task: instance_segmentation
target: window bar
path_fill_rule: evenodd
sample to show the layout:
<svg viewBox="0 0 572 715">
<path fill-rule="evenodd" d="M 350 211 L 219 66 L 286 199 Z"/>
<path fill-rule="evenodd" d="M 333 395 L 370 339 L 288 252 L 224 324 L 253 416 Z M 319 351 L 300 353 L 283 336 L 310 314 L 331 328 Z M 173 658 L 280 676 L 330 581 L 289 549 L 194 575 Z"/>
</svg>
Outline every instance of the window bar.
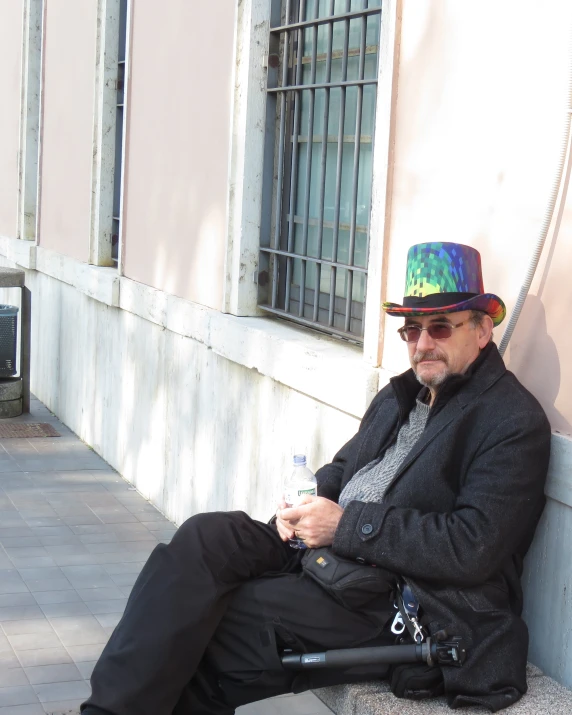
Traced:
<svg viewBox="0 0 572 715">
<path fill-rule="evenodd" d="M 363 87 L 358 85 L 357 92 L 356 121 L 354 152 L 352 195 L 348 263 L 350 267 L 354 265 L 355 242 L 356 232 L 360 151 L 360 143 L 363 102 Z M 361 30 L 359 68 L 358 78 L 363 80 L 365 69 L 365 54 L 367 30 L 367 18 L 363 15 Z M 344 330 L 349 331 L 351 319 L 351 310 L 353 291 L 353 270 L 348 270 L 345 322 Z M 368 0 L 363 0 L 363 8 L 367 9 Z"/>
<path fill-rule="evenodd" d="M 344 20 L 349 20 L 362 17 L 364 14 L 364 10 L 353 11 L 349 10 L 347 12 L 336 15 L 334 15 L 332 11 L 332 17 L 325 17 L 309 20 L 308 19 L 294 23 L 288 26 L 288 29 L 293 30 L 308 28 L 314 26 L 324 25 L 333 22 Z M 379 14 L 379 6 L 365 10 L 365 15 L 374 15 Z M 279 26 L 270 28 L 270 33 L 280 33 L 286 30 L 286 26 Z"/>
<path fill-rule="evenodd" d="M 356 224 L 356 233 L 367 233 L 368 229 L 368 224 Z M 318 218 L 309 217 L 308 222 L 310 226 L 319 226 L 320 222 Z M 340 222 L 339 225 L 341 231 L 350 231 L 350 223 Z M 334 225 L 334 221 L 329 221 L 324 219 L 323 223 L 324 227 L 333 229 Z M 304 219 L 299 217 L 301 216 L 295 215 L 294 220 L 296 224 L 302 224 Z M 289 214 L 285 214 L 287 220 L 289 220 L 290 216 Z M 345 264 L 339 264 L 347 267 L 347 263 Z M 352 138 L 352 144 L 353 142 L 353 136 Z"/>
<path fill-rule="evenodd" d="M 318 258 L 322 258 L 322 254 L 324 223 L 326 175 L 328 131 L 330 102 L 330 88 L 325 88 L 322 136 L 320 174 L 320 188 L 318 214 L 317 252 Z M 328 23 L 327 48 L 325 78 L 326 85 L 330 83 L 331 79 L 333 40 L 333 22 Z M 316 263 L 316 287 L 314 296 L 313 317 L 313 322 L 318 322 L 319 310 L 319 302 L 321 278 L 321 263 Z M 330 0 L 329 7 L 329 15 L 334 15 L 335 0 Z"/>
<path fill-rule="evenodd" d="M 277 180 L 275 214 L 274 248 L 278 250 L 280 237 L 283 183 L 286 125 L 286 93 L 280 93 L 280 119 L 278 155 Z M 288 82 L 288 63 L 290 38 L 290 34 L 287 29 L 283 40 L 282 73 L 282 86 L 286 86 Z M 273 262 L 272 294 L 271 305 L 276 309 L 278 292 L 278 260 L 276 256 Z M 287 26 L 290 19 L 291 0 L 286 0 L 285 17 L 285 22 Z"/>
<path fill-rule="evenodd" d="M 342 163 L 343 155 L 343 144 L 345 113 L 346 95 L 346 90 L 343 86 L 339 88 L 341 93 L 340 100 L 340 111 L 338 135 L 336 173 L 335 195 L 334 210 L 334 223 L 332 247 L 332 260 L 337 261 L 338 244 L 339 236 L 339 226 L 341 199 Z M 342 82 L 347 81 L 348 58 L 350 23 L 349 19 L 345 19 L 345 25 L 344 42 L 342 64 Z M 328 326 L 332 327 L 334 322 L 334 314 L 335 296 L 337 272 L 336 268 L 332 267 L 331 272 Z M 351 8 L 351 0 L 346 0 L 346 12 L 349 12 Z"/>
<path fill-rule="evenodd" d="M 288 320 L 292 320 L 297 323 L 304 325 L 315 330 L 320 328 L 321 326 L 314 323 L 308 319 L 297 317 L 299 316 L 294 317 L 291 313 L 287 313 L 283 310 L 279 309 L 273 309 L 267 305 L 264 309 L 268 312 Z M 345 338 L 354 343 L 360 340 L 356 335 L 347 333 L 340 329 L 332 327 L 327 330 L 332 335 L 336 335 Z"/>
<path fill-rule="evenodd" d="M 308 140 L 306 148 L 307 157 L 305 181 L 304 211 L 302 237 L 302 255 L 307 257 L 308 231 L 308 223 L 309 219 L 313 145 L 309 139 L 313 137 L 314 129 L 315 99 L 315 90 L 310 90 L 308 118 Z M 312 32 L 311 69 L 311 84 L 315 84 L 316 76 L 318 26 L 314 25 Z M 304 317 L 306 282 L 306 272 L 307 264 L 305 260 L 301 260 L 301 264 L 299 317 Z M 316 19 L 319 13 L 319 0 L 314 0 Z"/>
<path fill-rule="evenodd" d="M 311 256 L 307 256 L 306 261 L 340 268 L 344 269 L 347 268 L 347 264 Z M 274 249 L 267 247 L 261 247 L 259 251 L 273 255 L 278 255 L 293 258 L 299 258 L 301 255 L 294 252 L 290 252 L 279 249 Z M 356 266 L 352 270 L 359 273 L 367 274 L 367 268 L 364 268 Z"/>
<path fill-rule="evenodd" d="M 361 80 L 347 80 L 336 85 L 344 88 L 349 87 L 356 86 L 373 85 L 377 83 L 377 79 L 363 79 Z M 301 84 L 296 87 L 297 91 L 307 90 L 326 89 L 327 85 L 324 83 L 315 83 L 311 84 Z M 291 87 L 284 88 L 280 87 L 266 89 L 268 93 L 274 93 L 278 94 L 292 91 Z"/>
<path fill-rule="evenodd" d="M 290 180 L 290 218 L 288 228 L 288 251 L 292 253 L 294 246 L 294 237 L 295 225 L 293 220 L 296 204 L 296 193 L 298 173 L 298 137 L 300 121 L 301 104 L 302 102 L 301 90 L 294 88 L 294 119 L 292 131 L 292 168 Z M 303 33 L 303 29 L 298 29 L 297 36 L 297 56 L 296 71 L 293 83 L 294 86 L 299 83 L 302 75 Z M 287 257 L 285 296 L 285 311 L 290 312 L 290 302 L 292 267 L 292 259 Z M 306 0 L 300 0 L 299 11 L 299 22 L 304 17 Z"/>
</svg>

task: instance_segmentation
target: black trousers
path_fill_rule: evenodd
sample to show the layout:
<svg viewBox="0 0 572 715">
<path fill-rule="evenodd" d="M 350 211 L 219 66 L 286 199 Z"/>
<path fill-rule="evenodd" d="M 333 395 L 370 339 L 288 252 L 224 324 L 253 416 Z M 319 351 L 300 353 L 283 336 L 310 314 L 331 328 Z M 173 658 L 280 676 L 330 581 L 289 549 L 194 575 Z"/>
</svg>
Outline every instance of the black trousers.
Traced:
<svg viewBox="0 0 572 715">
<path fill-rule="evenodd" d="M 382 631 L 390 613 L 388 598 L 381 597 L 367 610 L 356 612 L 343 607 L 300 571 L 298 555 L 280 539 L 274 527 L 254 520 L 242 512 L 216 512 L 193 516 L 180 527 L 169 545 L 161 544 L 155 548 L 135 583 L 124 613 L 91 675 L 92 695 L 81 707 L 83 715 L 230 715 L 240 705 L 291 691 L 298 692 L 322 685 L 368 679 L 386 674 L 378 669 L 340 672 L 315 671 L 313 676 L 283 670 L 278 652 L 284 648 L 306 651 L 388 643 Z"/>
</svg>

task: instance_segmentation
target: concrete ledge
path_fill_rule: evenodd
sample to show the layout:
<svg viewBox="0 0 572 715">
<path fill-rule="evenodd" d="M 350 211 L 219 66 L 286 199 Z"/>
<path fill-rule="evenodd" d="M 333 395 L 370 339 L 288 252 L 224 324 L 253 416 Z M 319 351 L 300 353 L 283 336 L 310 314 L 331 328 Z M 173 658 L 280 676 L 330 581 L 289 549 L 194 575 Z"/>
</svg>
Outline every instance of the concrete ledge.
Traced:
<svg viewBox="0 0 572 715">
<path fill-rule="evenodd" d="M 37 247 L 36 264 L 36 270 L 73 286 L 81 292 L 102 303 L 114 307 L 119 306 L 119 277 L 116 269 L 90 265 L 47 249 Z"/>
<path fill-rule="evenodd" d="M 381 681 L 369 683 L 337 686 L 318 689 L 313 692 L 337 715 L 428 715 L 432 713 L 442 713 L 451 712 L 447 705 L 445 698 L 437 698 L 427 701 L 413 701 L 398 699 L 391 693 L 387 684 Z M 569 715 L 572 711 L 572 691 L 567 689 L 552 679 L 543 675 L 542 671 L 529 663 L 527 675 L 529 689 L 527 694 L 517 703 L 505 711 L 511 715 Z M 489 711 L 481 707 L 462 708 L 462 713 L 483 715 Z"/>
<path fill-rule="evenodd" d="M 231 361 L 259 372 L 299 392 L 356 417 L 360 418 L 382 384 L 386 383 L 393 373 L 370 366 L 364 359 L 361 349 L 347 343 L 300 328 L 287 322 L 261 317 L 239 317 L 202 306 L 123 277 L 120 284 L 120 308 L 178 334 L 204 344 L 214 352 Z"/>
<path fill-rule="evenodd" d="M 264 317 L 241 317 L 208 308 L 119 275 L 116 269 L 91 265 L 31 243 L 15 239 L 0 238 L 0 254 L 13 264 L 34 270 L 70 285 L 98 302 L 127 311 L 174 333 L 201 343 L 218 355 L 273 379 L 299 392 L 357 418 L 361 418 L 376 393 L 394 373 L 368 364 L 361 349 L 342 341 L 301 328 L 293 324 Z"/>
<path fill-rule="evenodd" d="M 0 254 L 22 267 L 29 269 L 36 269 L 36 244 L 31 241 L 5 237 L 0 237 Z"/>
</svg>

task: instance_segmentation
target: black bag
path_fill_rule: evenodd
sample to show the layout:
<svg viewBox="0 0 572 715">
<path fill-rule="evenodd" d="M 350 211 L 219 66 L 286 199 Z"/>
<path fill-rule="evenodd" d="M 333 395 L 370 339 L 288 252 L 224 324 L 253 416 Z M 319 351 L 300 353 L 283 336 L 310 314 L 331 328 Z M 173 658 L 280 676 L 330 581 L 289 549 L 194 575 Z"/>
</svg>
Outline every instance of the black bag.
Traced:
<svg viewBox="0 0 572 715">
<path fill-rule="evenodd" d="M 424 663 L 414 663 L 412 664 L 402 664 L 392 667 L 390 678 L 389 677 L 391 690 L 396 697 L 401 698 L 415 700 L 421 700 L 435 697 L 444 694 L 444 684 L 442 672 L 440 666 L 429 666 Z"/>
<path fill-rule="evenodd" d="M 301 563 L 303 571 L 314 580 L 329 594 L 348 609 L 354 609 L 362 607 L 381 594 L 388 594 L 396 587 L 397 579 L 395 574 L 378 567 L 360 563 L 340 557 L 334 554 L 329 546 L 316 549 L 307 549 L 304 554 Z"/>
</svg>

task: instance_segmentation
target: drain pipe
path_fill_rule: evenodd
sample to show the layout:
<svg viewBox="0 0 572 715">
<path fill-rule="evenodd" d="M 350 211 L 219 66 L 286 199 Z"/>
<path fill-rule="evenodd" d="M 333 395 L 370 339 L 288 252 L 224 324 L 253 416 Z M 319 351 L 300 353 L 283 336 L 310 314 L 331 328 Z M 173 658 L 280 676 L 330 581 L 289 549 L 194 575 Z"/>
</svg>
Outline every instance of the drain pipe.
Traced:
<svg viewBox="0 0 572 715">
<path fill-rule="evenodd" d="M 570 66 L 568 92 L 568 100 L 565 124 L 557 171 L 539 235 L 525 278 L 509 321 L 499 345 L 499 351 L 502 357 L 505 352 L 512 335 L 527 296 L 541 256 L 549 228 L 551 224 L 557 199 L 560 189 L 570 141 L 570 130 L 572 118 L 572 38 L 570 48 Z M 572 162 L 572 144 L 570 150 L 570 156 L 568 160 Z"/>
</svg>

